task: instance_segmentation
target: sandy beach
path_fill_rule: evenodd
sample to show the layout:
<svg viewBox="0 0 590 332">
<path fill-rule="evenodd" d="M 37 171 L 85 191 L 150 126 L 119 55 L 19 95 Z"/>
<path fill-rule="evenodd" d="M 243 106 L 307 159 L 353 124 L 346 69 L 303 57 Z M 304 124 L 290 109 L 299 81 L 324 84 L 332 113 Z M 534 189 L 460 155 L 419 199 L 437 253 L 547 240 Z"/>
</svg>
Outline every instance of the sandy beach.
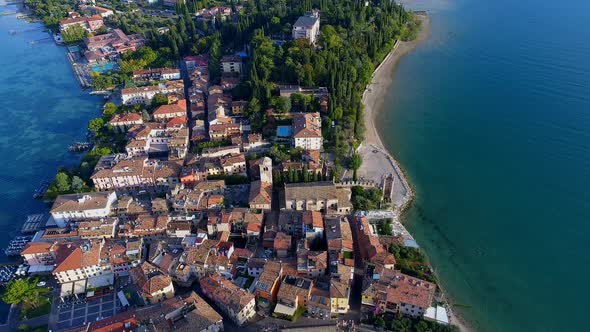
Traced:
<svg viewBox="0 0 590 332">
<path fill-rule="evenodd" d="M 376 115 L 383 110 L 383 103 L 393 80 L 393 71 L 401 58 L 412 50 L 420 43 L 428 38 L 430 31 L 430 18 L 426 15 L 418 15 L 422 23 L 421 30 L 417 39 L 408 42 L 398 41 L 392 50 L 377 68 L 373 74 L 371 83 L 367 87 L 363 95 L 364 117 L 366 128 L 366 135 L 365 140 L 357 150 L 363 159 L 363 163 L 358 172 L 359 179 L 371 180 L 381 184 L 385 176 L 394 175 L 394 186 L 391 197 L 394 214 L 399 217 L 404 210 L 410 205 L 414 195 L 412 188 L 398 162 L 392 157 L 383 144 L 375 124 Z M 452 324 L 458 326 L 461 331 L 468 332 L 473 331 L 464 319 L 456 314 L 452 308 L 447 307 L 450 318 Z"/>
<path fill-rule="evenodd" d="M 391 51 L 373 73 L 372 80 L 364 92 L 362 100 L 364 107 L 364 119 L 366 127 L 365 139 L 357 151 L 363 158 L 363 163 L 358 172 L 359 179 L 371 180 L 377 183 L 382 183 L 385 176 L 393 174 L 394 184 L 391 199 L 393 210 L 398 215 L 409 206 L 414 195 L 411 187 L 397 161 L 388 152 L 382 142 L 375 125 L 375 116 L 382 111 L 384 99 L 388 92 L 393 79 L 392 73 L 400 58 L 412 50 L 429 36 L 430 28 L 430 21 L 427 15 L 418 15 L 422 23 L 420 33 L 416 39 L 408 42 L 398 41 Z"/>
</svg>

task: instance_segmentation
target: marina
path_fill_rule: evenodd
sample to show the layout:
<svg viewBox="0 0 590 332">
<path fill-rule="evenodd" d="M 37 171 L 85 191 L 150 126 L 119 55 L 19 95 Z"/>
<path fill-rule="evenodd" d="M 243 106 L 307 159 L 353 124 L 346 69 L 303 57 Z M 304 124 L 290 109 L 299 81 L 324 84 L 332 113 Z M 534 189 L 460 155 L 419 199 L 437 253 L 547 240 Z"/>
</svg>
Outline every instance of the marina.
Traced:
<svg viewBox="0 0 590 332">
<path fill-rule="evenodd" d="M 45 227 L 45 223 L 47 219 L 46 215 L 44 214 L 34 214 L 28 216 L 26 221 L 22 227 L 21 229 L 21 233 L 26 234 L 33 234 L 42 229 Z"/>
<path fill-rule="evenodd" d="M 26 245 L 28 243 L 32 240 L 32 236 L 18 236 L 13 239 L 10 242 L 8 246 L 5 250 L 4 253 L 5 251 L 6 256 L 15 256 L 20 255 L 20 254 Z"/>
<path fill-rule="evenodd" d="M 12 279 L 17 269 L 18 268 L 14 265 L 3 265 L 5 266 L 0 266 L 0 284 L 6 283 Z"/>
</svg>

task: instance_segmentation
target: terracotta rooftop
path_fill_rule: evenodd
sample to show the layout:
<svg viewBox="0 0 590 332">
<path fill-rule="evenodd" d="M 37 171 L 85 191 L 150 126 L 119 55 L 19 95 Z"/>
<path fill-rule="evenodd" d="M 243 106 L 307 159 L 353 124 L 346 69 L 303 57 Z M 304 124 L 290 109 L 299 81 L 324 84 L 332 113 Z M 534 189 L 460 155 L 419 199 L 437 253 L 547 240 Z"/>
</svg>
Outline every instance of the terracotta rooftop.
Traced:
<svg viewBox="0 0 590 332">
<path fill-rule="evenodd" d="M 274 249 L 277 250 L 288 250 L 291 246 L 291 236 L 286 234 L 282 232 L 278 232 L 275 237 L 274 240 Z"/>
<path fill-rule="evenodd" d="M 302 216 L 304 225 L 305 224 L 311 226 L 315 228 L 324 228 L 324 224 L 322 214 L 318 211 L 303 211 Z"/>
<path fill-rule="evenodd" d="M 21 253 L 21 255 L 32 254 L 49 253 L 50 249 L 53 245 L 52 243 L 48 242 L 29 242 Z"/>
<path fill-rule="evenodd" d="M 130 276 L 133 281 L 146 297 L 150 297 L 172 284 L 172 278 L 166 274 L 156 266 L 148 262 L 143 262 L 141 265 L 133 268 L 129 271 Z"/>
<path fill-rule="evenodd" d="M 80 269 L 84 267 L 97 266 L 100 264 L 101 241 L 84 241 L 79 244 L 70 243 L 65 245 L 67 249 L 73 249 L 71 250 L 65 250 L 63 258 L 56 258 L 56 267 L 53 271 L 53 273 L 57 273 L 65 271 Z"/>
<path fill-rule="evenodd" d="M 149 322 L 155 331 L 209 331 L 213 325 L 221 326 L 222 320 L 222 316 L 218 313 L 203 299 L 192 290 L 188 295 L 182 296 L 178 296 L 166 300 L 159 304 L 143 309 L 138 310 L 137 315 L 143 321 Z"/>
<path fill-rule="evenodd" d="M 85 330 L 87 332 L 120 332 L 133 331 L 139 327 L 139 323 L 134 309 L 120 313 L 113 316 L 102 319 L 98 321 L 94 321 L 90 322 Z"/>
<path fill-rule="evenodd" d="M 432 283 L 403 274 L 397 271 L 393 285 L 387 289 L 387 302 L 393 303 L 414 305 L 424 309 L 429 307 L 432 303 L 436 286 Z"/>
<path fill-rule="evenodd" d="M 319 113 L 295 113 L 293 117 L 293 137 L 298 138 L 311 138 L 322 137 L 321 130 L 321 118 Z"/>
</svg>

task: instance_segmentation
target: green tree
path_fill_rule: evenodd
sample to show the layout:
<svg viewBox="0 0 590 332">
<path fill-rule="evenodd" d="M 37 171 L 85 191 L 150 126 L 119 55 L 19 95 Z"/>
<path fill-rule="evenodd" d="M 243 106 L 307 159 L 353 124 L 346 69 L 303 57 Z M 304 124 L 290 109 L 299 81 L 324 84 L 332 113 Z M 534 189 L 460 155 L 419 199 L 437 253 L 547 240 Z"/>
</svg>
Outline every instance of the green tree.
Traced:
<svg viewBox="0 0 590 332">
<path fill-rule="evenodd" d="M 78 193 L 82 192 L 86 185 L 84 181 L 79 177 L 77 176 L 73 176 L 71 182 L 71 189 Z"/>
<path fill-rule="evenodd" d="M 4 302 L 8 304 L 14 304 L 25 303 L 32 307 L 37 307 L 40 303 L 41 298 L 39 296 L 41 292 L 40 288 L 36 287 L 37 281 L 39 279 L 17 279 L 9 282 L 6 287 L 4 292 L 1 297 Z"/>
<path fill-rule="evenodd" d="M 54 184 L 56 189 L 59 193 L 63 193 L 67 192 L 71 190 L 71 187 L 69 177 L 67 173 L 63 172 L 58 172 L 54 180 Z"/>
<path fill-rule="evenodd" d="M 380 317 L 375 318 L 374 322 L 375 326 L 380 327 L 378 328 L 383 328 L 385 326 L 385 322 L 383 318 L 379 316 Z"/>
<path fill-rule="evenodd" d="M 63 40 L 65 44 L 71 44 L 79 42 L 83 40 L 88 34 L 88 33 L 82 26 L 78 25 L 74 25 L 74 26 L 69 27 L 63 31 L 61 33 Z"/>
<path fill-rule="evenodd" d="M 342 47 L 342 40 L 333 26 L 329 25 L 326 25 L 322 27 L 321 39 L 320 40 L 324 47 L 331 50 L 335 50 Z"/>
<path fill-rule="evenodd" d="M 355 171 L 359 169 L 361 167 L 362 163 L 362 157 L 357 153 L 353 153 L 350 158 L 349 165 L 349 167 Z"/>
<path fill-rule="evenodd" d="M 103 117 L 106 119 L 110 119 L 116 112 L 118 108 L 117 107 L 114 103 L 110 102 L 108 102 L 104 105 L 103 110 Z"/>
<path fill-rule="evenodd" d="M 108 33 L 108 28 L 105 26 L 103 26 L 98 29 L 94 31 L 95 36 L 96 35 L 100 35 Z"/>
<path fill-rule="evenodd" d="M 291 101 L 289 98 L 285 97 L 277 96 L 279 97 L 273 97 L 271 101 L 271 105 L 276 113 L 286 113 L 290 111 L 291 107 Z"/>
<path fill-rule="evenodd" d="M 392 235 L 392 225 L 390 220 L 389 220 L 384 223 L 383 224 L 382 229 L 384 234 L 387 235 Z"/>
<path fill-rule="evenodd" d="M 289 154 L 281 149 L 281 146 L 277 144 L 273 144 L 269 151 L 269 155 L 276 163 L 280 163 L 289 159 Z"/>
<path fill-rule="evenodd" d="M 96 136 L 98 132 L 102 129 L 105 123 L 105 121 L 101 118 L 96 118 L 89 121 L 88 128 L 89 131 Z"/>
<path fill-rule="evenodd" d="M 111 88 L 114 84 L 112 76 L 107 74 L 101 74 L 97 72 L 91 71 L 90 74 L 89 73 L 92 83 L 92 87 L 95 91 L 99 91 L 104 90 Z"/>
<path fill-rule="evenodd" d="M 152 100 L 152 105 L 155 107 L 168 104 L 168 99 L 166 95 L 161 93 L 157 93 Z"/>
<path fill-rule="evenodd" d="M 144 122 L 148 122 L 150 120 L 150 116 L 146 109 L 142 110 L 142 118 Z"/>
</svg>

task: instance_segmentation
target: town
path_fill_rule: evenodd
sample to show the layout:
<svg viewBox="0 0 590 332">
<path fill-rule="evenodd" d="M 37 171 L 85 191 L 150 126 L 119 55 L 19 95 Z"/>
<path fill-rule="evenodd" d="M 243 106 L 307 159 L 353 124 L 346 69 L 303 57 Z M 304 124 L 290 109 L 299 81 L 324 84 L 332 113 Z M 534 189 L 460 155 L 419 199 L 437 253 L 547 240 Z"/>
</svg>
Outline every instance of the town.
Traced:
<svg viewBox="0 0 590 332">
<path fill-rule="evenodd" d="M 101 116 L 91 120 L 88 127 L 91 148 L 76 169 L 60 169 L 42 197 L 50 204 L 48 217 L 36 216 L 22 231 L 31 235 L 9 253 L 23 260 L 1 299 L 12 304 L 11 315 L 20 309 L 24 331 L 35 312 L 44 310 L 48 331 L 216 331 L 241 329 L 267 331 L 295 328 L 317 328 L 344 331 L 373 330 L 450 331 L 456 328 L 449 319 L 450 308 L 423 253 L 399 220 L 408 200 L 395 194 L 401 184 L 388 169 L 380 175 L 366 169 L 368 161 L 357 152 L 363 141 L 361 94 L 374 68 L 398 38 L 410 38 L 414 32 L 412 15 L 390 1 L 370 1 L 348 4 L 338 1 L 304 1 L 287 10 L 285 6 L 296 2 L 237 1 L 137 3 L 66 1 L 68 7 L 48 8 L 46 1 L 26 0 L 25 4 L 52 29 L 55 41 L 68 47 L 68 57 L 81 84 L 108 98 Z M 356 20 L 382 31 L 373 38 L 351 34 L 349 42 L 344 37 L 352 17 L 336 13 L 335 5 L 361 13 Z M 135 14 L 169 24 L 153 25 L 147 33 L 133 25 Z M 366 48 L 361 58 L 353 58 L 346 46 L 361 37 Z M 62 13 L 57 21 L 51 11 Z"/>
</svg>

